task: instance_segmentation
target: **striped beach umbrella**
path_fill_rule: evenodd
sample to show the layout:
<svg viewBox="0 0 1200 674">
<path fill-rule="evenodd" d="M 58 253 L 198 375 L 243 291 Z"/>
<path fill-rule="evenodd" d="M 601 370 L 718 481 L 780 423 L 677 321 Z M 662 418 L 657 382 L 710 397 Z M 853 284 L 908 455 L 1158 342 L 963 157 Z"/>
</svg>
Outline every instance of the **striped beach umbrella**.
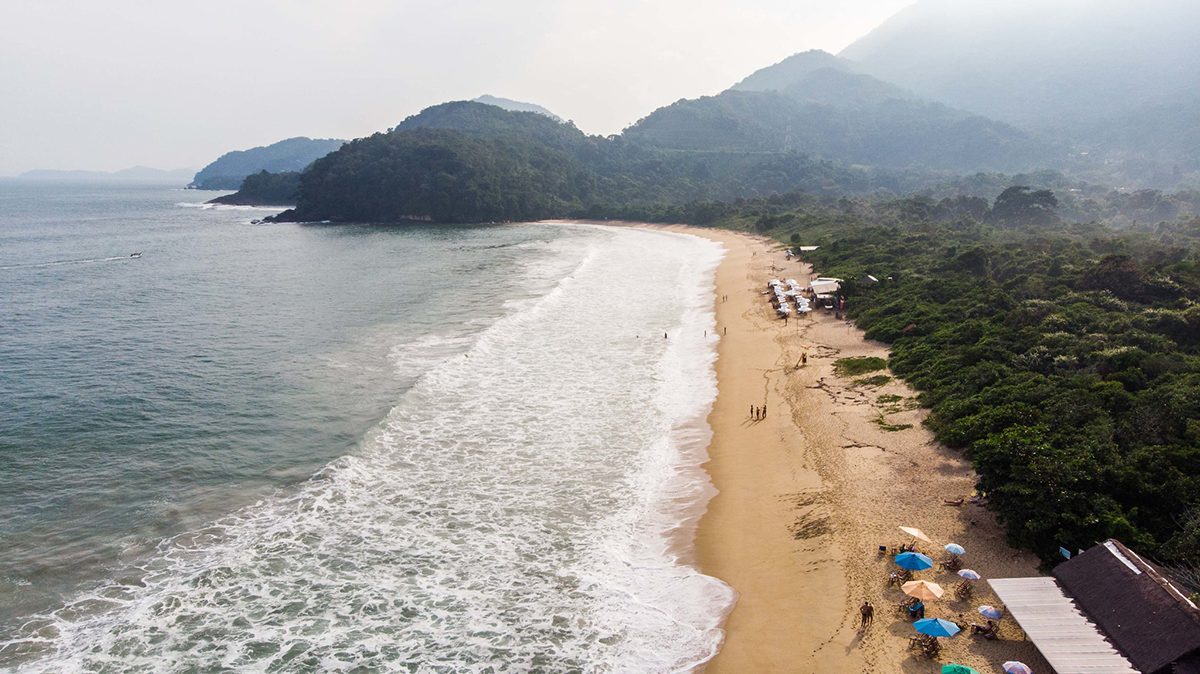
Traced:
<svg viewBox="0 0 1200 674">
<path fill-rule="evenodd" d="M 945 544 L 944 549 L 954 555 L 959 556 L 965 554 L 965 548 L 958 544 L 954 543 L 950 543 L 946 545 Z"/>
<path fill-rule="evenodd" d="M 1003 663 L 1002 668 L 1006 674 L 1032 674 L 1032 669 L 1023 663 L 1016 661 L 1010 661 Z"/>
<path fill-rule="evenodd" d="M 979 580 L 981 577 L 981 575 L 975 571 L 971 569 L 962 569 L 957 572 L 959 576 L 967 580 L 972 581 Z"/>
</svg>

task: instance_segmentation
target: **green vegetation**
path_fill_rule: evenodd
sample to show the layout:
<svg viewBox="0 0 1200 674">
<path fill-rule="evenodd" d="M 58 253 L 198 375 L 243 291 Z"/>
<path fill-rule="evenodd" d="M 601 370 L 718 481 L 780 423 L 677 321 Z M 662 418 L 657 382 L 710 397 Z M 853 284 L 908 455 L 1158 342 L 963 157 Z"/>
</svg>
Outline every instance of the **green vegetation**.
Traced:
<svg viewBox="0 0 1200 674">
<path fill-rule="evenodd" d="M 882 358 L 876 357 L 864 356 L 862 357 L 851 357 L 838 359 L 834 364 L 834 370 L 837 375 L 844 377 L 852 377 L 884 369 L 887 367 L 887 361 Z"/>
<path fill-rule="evenodd" d="M 1006 194 L 1025 204 L 1014 209 L 971 199 L 833 200 L 796 195 L 744 202 L 721 217 L 719 224 L 821 246 L 805 256 L 822 274 L 844 278 L 849 311 L 868 338 L 891 343 L 890 370 L 920 391 L 920 401 L 932 410 L 927 423 L 941 441 L 966 453 L 979 475 L 979 485 L 1008 530 L 1010 541 L 1051 559 L 1060 545 L 1075 550 L 1112 535 L 1167 562 L 1200 561 L 1200 556 L 1200 394 L 1200 219 L 1188 218 L 1117 230 L 1102 224 L 1064 223 L 1055 214 L 1054 197 L 1023 188 Z"/>
<path fill-rule="evenodd" d="M 862 386 L 879 387 L 893 380 L 891 376 L 881 374 L 873 376 L 854 380 L 854 385 Z"/>
<path fill-rule="evenodd" d="M 891 424 L 881 413 L 874 421 L 881 429 L 887 432 L 896 432 L 906 430 L 912 428 L 913 424 Z"/>
<path fill-rule="evenodd" d="M 245 205 L 286 205 L 295 203 L 300 183 L 300 174 L 296 172 L 272 173 L 262 171 L 246 177 L 237 193 L 212 199 L 210 203 Z"/>
<path fill-rule="evenodd" d="M 913 174 L 905 179 L 872 169 L 851 168 L 792 152 L 680 152 L 645 146 L 624 139 L 587 136 L 568 123 L 559 123 L 539 113 L 509 111 L 482 103 L 454 102 L 428 108 L 390 131 L 355 140 L 313 163 L 301 176 L 296 208 L 279 219 L 390 222 L 417 219 L 444 222 L 487 222 L 561 217 L 670 219 L 682 208 L 690 216 L 708 213 L 710 222 L 724 211 L 710 208 L 702 199 L 734 200 L 745 195 L 804 189 L 817 194 L 864 193 L 913 187 L 921 174 Z"/>
</svg>

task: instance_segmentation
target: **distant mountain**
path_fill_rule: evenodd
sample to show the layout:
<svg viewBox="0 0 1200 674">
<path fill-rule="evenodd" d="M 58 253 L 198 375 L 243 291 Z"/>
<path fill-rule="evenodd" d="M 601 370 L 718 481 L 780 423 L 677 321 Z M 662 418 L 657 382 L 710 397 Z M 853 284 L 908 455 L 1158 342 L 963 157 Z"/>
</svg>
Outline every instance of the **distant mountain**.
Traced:
<svg viewBox="0 0 1200 674">
<path fill-rule="evenodd" d="M 1200 160 L 1195 143 L 1200 127 L 1200 107 L 1195 105 L 1200 86 L 1200 41 L 1193 39 L 1200 28 L 1200 3 L 1171 0 L 1081 0 L 1053 3 L 1042 0 L 920 0 L 839 53 L 859 70 L 910 89 L 919 95 L 1072 142 L 1077 146 L 1081 171 L 1096 170 L 1119 163 L 1128 167 L 1125 174 L 1134 179 L 1152 172 L 1200 171 Z M 1181 135 L 1191 140 L 1180 144 Z"/>
<path fill-rule="evenodd" d="M 959 172 L 983 170 L 1013 171 L 1045 166 L 1058 160 L 1055 149 L 1012 126 L 926 100 L 892 84 L 853 71 L 850 63 L 823 52 L 813 51 L 797 55 L 755 73 L 720 95 L 678 102 L 658 110 L 623 132 L 628 140 L 664 148 L 693 151 L 804 152 L 835 161 L 894 169 L 909 168 Z"/>
<path fill-rule="evenodd" d="M 518 112 L 532 112 L 541 114 L 559 122 L 563 122 L 564 120 L 545 108 L 535 104 L 523 102 L 505 98 L 497 97 L 485 94 L 473 99 L 473 102 L 496 106 L 509 111 Z"/>
<path fill-rule="evenodd" d="M 455 101 L 429 107 L 417 114 L 407 118 L 393 129 L 398 132 L 420 129 L 447 129 L 477 135 L 506 136 L 517 135 L 562 148 L 574 146 L 586 140 L 586 135 L 572 125 L 564 123 L 556 117 L 530 111 L 510 111 L 503 107 L 471 101 Z M 509 114 L 497 114 L 497 108 L 503 110 Z"/>
<path fill-rule="evenodd" d="M 302 171 L 316 159 L 324 156 L 342 146 L 347 141 L 336 139 L 311 139 L 304 136 L 279 141 L 270 145 L 226 153 L 194 175 L 190 186 L 199 189 L 212 189 L 217 190 L 238 189 L 247 176 L 264 171 L 273 173 Z"/>
<path fill-rule="evenodd" d="M 118 171 L 110 172 L 79 170 L 51 170 L 45 169 L 33 170 L 20 174 L 18 178 L 43 180 L 86 181 L 116 181 L 186 184 L 193 174 L 193 169 L 165 170 L 142 166 L 137 166 Z"/>
<path fill-rule="evenodd" d="M 820 50 L 812 50 L 795 54 L 774 65 L 757 70 L 730 89 L 740 91 L 778 91 L 788 88 L 804 77 L 817 70 L 830 69 L 854 72 L 854 67 L 851 62 Z"/>
</svg>

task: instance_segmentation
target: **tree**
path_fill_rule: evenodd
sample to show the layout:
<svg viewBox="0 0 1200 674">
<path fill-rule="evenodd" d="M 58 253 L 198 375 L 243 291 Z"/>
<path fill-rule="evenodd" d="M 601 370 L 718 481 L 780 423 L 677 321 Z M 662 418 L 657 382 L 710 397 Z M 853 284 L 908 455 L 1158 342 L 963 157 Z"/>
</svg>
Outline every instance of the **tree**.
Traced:
<svg viewBox="0 0 1200 674">
<path fill-rule="evenodd" d="M 1011 225 L 1047 225 L 1059 223 L 1056 211 L 1059 202 L 1051 190 L 1034 190 L 1027 186 L 1013 186 L 1006 189 L 996 198 L 989 216 L 990 221 Z"/>
</svg>

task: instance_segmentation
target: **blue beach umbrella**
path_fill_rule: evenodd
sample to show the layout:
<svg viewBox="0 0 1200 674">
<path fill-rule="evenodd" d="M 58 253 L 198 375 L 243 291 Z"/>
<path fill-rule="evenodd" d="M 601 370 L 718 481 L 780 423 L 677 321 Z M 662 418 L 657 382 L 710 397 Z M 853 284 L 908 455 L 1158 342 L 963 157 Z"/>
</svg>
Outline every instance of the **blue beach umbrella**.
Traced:
<svg viewBox="0 0 1200 674">
<path fill-rule="evenodd" d="M 961 631 L 959 627 L 954 623 L 940 618 L 929 618 L 916 621 L 913 625 L 917 632 L 931 636 L 940 637 L 951 637 Z"/>
<path fill-rule="evenodd" d="M 981 577 L 979 573 L 971 569 L 963 569 L 957 572 L 959 576 L 967 580 L 972 581 L 979 580 Z"/>
<path fill-rule="evenodd" d="M 1059 554 L 1066 559 L 1071 559 L 1071 555 L 1070 551 L 1063 547 L 1059 547 Z"/>
<path fill-rule="evenodd" d="M 932 559 L 926 555 L 915 552 L 905 552 L 896 556 L 895 563 L 904 569 L 913 570 L 923 570 L 931 568 L 934 566 Z"/>
<path fill-rule="evenodd" d="M 965 548 L 958 544 L 954 543 L 950 543 L 946 545 L 945 544 L 944 549 L 952 554 L 957 556 L 965 554 Z"/>
<path fill-rule="evenodd" d="M 984 605 L 978 608 L 979 613 L 986 618 L 994 620 L 999 620 L 1003 615 L 1003 611 L 990 605 Z"/>
</svg>

